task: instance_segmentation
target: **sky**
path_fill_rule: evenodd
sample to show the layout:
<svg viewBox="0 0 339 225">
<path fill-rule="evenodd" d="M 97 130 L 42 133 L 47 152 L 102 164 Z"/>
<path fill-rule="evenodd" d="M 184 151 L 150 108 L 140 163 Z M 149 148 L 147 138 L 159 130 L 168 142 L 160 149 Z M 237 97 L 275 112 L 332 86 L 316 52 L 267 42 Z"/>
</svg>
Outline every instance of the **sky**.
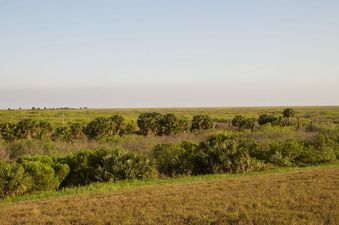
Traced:
<svg viewBox="0 0 339 225">
<path fill-rule="evenodd" d="M 156 0 L 132 0 L 126 1 L 80 0 L 36 1 L 0 0 L 0 108 L 61 107 L 91 107 L 95 108 L 130 107 L 176 107 L 308 105 L 339 105 L 339 0 L 241 0 L 237 1 L 219 0 Z"/>
</svg>

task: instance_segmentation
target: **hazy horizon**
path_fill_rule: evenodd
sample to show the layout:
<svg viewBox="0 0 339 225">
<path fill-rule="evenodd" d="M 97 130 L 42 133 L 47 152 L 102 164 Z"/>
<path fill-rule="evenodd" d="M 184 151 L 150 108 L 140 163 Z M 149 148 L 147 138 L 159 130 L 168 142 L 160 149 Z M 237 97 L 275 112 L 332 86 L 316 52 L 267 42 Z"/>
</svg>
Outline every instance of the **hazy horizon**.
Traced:
<svg viewBox="0 0 339 225">
<path fill-rule="evenodd" d="M 178 87 L 171 86 L 149 87 L 126 87 L 120 86 L 111 88 L 107 87 L 97 88 L 89 87 L 73 88 L 42 88 L 36 89 L 32 88 L 0 89 L 0 96 L 1 108 L 5 109 L 10 108 L 14 108 L 49 107 L 53 108 L 58 107 L 72 107 L 77 108 L 81 107 L 96 108 L 157 108 L 186 107 L 226 107 L 259 106 L 336 106 L 336 96 L 334 95 L 322 104 L 313 104 L 315 100 L 319 101 L 325 96 L 330 94 L 326 92 L 320 93 L 315 92 L 311 95 L 307 93 L 299 93 L 298 87 L 289 87 L 290 90 L 288 94 L 275 91 L 272 87 L 261 89 L 254 87 L 246 90 L 236 87 L 232 87 L 216 86 L 207 92 L 202 92 L 203 86 L 188 87 L 184 86 Z M 181 96 L 179 100 L 174 96 Z M 256 93 L 255 95 L 247 94 L 249 93 Z M 3 105 L 11 105 L 7 107 L 3 107 Z"/>
<path fill-rule="evenodd" d="M 263 0 L 249 1 L 164 1 L 151 2 L 143 1 L 60 1 L 50 2 L 38 0 L 28 1 L 0 1 L 0 108 L 63 107 L 119 108 L 158 107 L 201 107 L 307 105 L 339 105 L 339 2 L 334 0 L 316 1 L 293 1 L 289 0 L 267 1 Z"/>
</svg>

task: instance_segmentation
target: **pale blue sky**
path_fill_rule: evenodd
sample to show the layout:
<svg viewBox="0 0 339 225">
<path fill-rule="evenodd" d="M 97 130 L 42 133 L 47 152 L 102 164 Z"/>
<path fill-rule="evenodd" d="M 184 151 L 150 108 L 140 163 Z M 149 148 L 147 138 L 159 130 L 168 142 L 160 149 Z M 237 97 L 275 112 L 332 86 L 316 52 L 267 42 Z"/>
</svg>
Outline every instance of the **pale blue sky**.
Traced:
<svg viewBox="0 0 339 225">
<path fill-rule="evenodd" d="M 332 0 L 241 0 L 237 1 L 217 0 L 164 0 L 88 1 L 84 0 L 34 1 L 0 0 L 0 108 L 41 106 L 137 107 L 210 106 L 272 105 L 339 105 L 339 1 Z"/>
</svg>

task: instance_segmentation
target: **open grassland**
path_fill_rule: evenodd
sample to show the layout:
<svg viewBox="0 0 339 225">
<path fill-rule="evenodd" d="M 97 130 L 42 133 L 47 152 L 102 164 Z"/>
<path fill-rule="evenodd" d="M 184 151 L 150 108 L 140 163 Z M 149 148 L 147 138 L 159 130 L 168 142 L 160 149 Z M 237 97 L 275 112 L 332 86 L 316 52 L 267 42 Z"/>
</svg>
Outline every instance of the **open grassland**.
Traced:
<svg viewBox="0 0 339 225">
<path fill-rule="evenodd" d="M 64 193 L 55 197 L 46 198 L 42 196 L 36 196 L 37 200 L 31 200 L 11 202 L 5 201 L 0 205 L 0 224 L 339 224 L 338 214 L 339 210 L 339 168 L 337 163 L 330 166 L 326 166 L 258 173 L 247 175 L 215 175 L 203 177 L 177 178 L 164 181 L 147 182 L 139 181 L 141 185 L 129 185 L 125 183 L 115 190 L 110 183 L 101 193 L 92 188 L 83 190 L 79 188 Z M 78 189 L 81 194 L 76 194 Z"/>
<path fill-rule="evenodd" d="M 93 119 L 99 117 L 108 117 L 114 114 L 118 114 L 129 120 L 136 120 L 139 114 L 145 112 L 173 113 L 176 115 L 190 119 L 197 114 L 205 114 L 209 115 L 214 119 L 218 121 L 230 120 L 237 114 L 241 114 L 247 117 L 258 117 L 259 114 L 267 113 L 280 114 L 285 107 L 229 107 L 225 108 L 219 107 L 221 108 L 160 108 L 116 109 L 68 109 L 42 110 L 0 110 L 0 122 L 16 122 L 22 119 L 46 120 L 55 126 L 61 126 L 63 121 L 67 123 L 77 122 L 82 123 L 87 123 Z M 324 119 L 324 120 L 333 119 L 331 120 L 338 119 L 339 111 L 339 106 L 310 106 L 306 107 L 293 107 L 298 113 L 300 117 Z"/>
<path fill-rule="evenodd" d="M 339 122 L 339 106 L 309 106 L 307 107 L 293 107 L 297 114 L 292 119 L 292 126 L 260 126 L 256 125 L 253 131 L 246 129 L 239 130 L 232 125 L 232 119 L 237 115 L 241 115 L 247 118 L 257 119 L 262 114 L 268 114 L 280 116 L 285 107 L 239 107 L 217 108 L 156 108 L 134 109 L 64 109 L 6 110 L 0 110 L 0 123 L 16 123 L 25 119 L 31 119 L 35 121 L 44 121 L 50 123 L 53 129 L 67 127 L 73 123 L 80 123 L 80 125 L 85 127 L 89 122 L 99 117 L 109 117 L 116 114 L 121 115 L 127 123 L 135 124 L 136 128 L 132 134 L 126 135 L 115 135 L 104 140 L 89 139 L 85 137 L 78 138 L 67 142 L 61 140 L 53 141 L 49 138 L 33 139 L 18 139 L 11 142 L 6 142 L 0 138 L 0 159 L 11 160 L 15 160 L 19 157 L 25 155 L 45 155 L 54 156 L 67 154 L 78 151 L 82 149 L 88 149 L 93 150 L 99 147 L 116 148 L 122 148 L 132 152 L 140 152 L 148 154 L 155 144 L 166 143 L 179 143 L 184 140 L 196 142 L 206 140 L 206 137 L 220 133 L 249 139 L 270 141 L 271 140 L 290 140 L 294 139 L 303 141 L 311 138 L 323 129 L 337 129 Z M 214 120 L 214 129 L 191 133 L 187 132 L 178 134 L 149 136 L 135 135 L 138 130 L 137 121 L 139 114 L 146 112 L 173 113 L 180 118 L 191 120 L 194 115 L 201 114 L 209 115 Z M 313 131 L 308 128 L 314 127 Z"/>
</svg>

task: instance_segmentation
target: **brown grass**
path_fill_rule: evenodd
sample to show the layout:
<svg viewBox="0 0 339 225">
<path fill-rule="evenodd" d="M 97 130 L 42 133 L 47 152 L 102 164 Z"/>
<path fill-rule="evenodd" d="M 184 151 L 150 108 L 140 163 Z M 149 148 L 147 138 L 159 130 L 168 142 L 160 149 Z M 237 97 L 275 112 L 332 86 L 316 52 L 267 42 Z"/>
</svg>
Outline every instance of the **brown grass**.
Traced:
<svg viewBox="0 0 339 225">
<path fill-rule="evenodd" d="M 275 173 L 224 179 L 204 180 L 196 182 L 138 187 L 109 193 L 76 195 L 46 200 L 35 200 L 13 203 L 5 203 L 0 206 L 0 224 L 289 224 L 339 224 L 338 214 L 339 210 L 339 168 L 316 168 L 296 172 Z"/>
</svg>

